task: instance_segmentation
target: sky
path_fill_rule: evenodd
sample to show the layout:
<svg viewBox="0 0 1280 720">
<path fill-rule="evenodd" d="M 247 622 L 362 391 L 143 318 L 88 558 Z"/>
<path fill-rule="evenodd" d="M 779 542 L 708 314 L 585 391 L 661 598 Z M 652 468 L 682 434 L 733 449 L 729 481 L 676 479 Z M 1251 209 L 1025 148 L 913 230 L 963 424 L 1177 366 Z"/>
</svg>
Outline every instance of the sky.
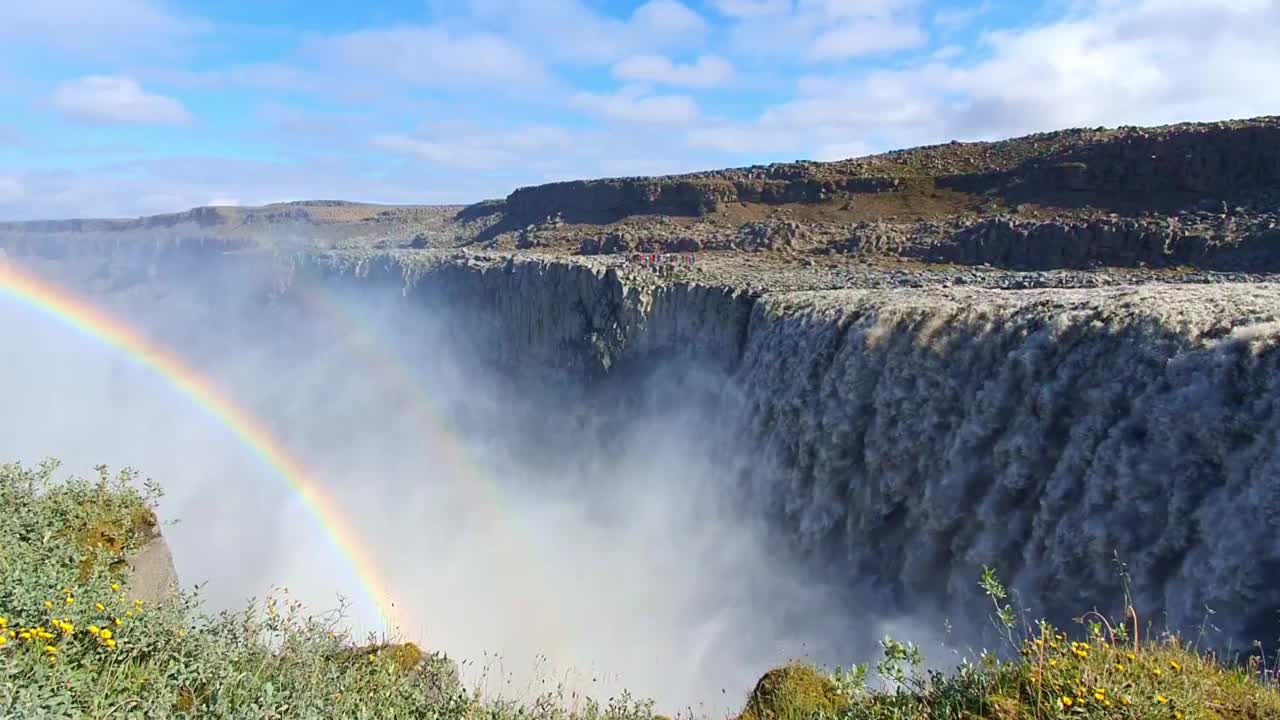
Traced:
<svg viewBox="0 0 1280 720">
<path fill-rule="evenodd" d="M 394 203 L 465 203 L 503 196 L 520 186 L 574 178 L 659 174 L 800 159 L 831 160 L 921 144 L 998 138 L 1068 127 L 1160 124 L 1280 114 L 1279 0 L 550 0 L 272 0 L 0 0 L 0 220 L 66 217 L 131 217 L 209 205 L 252 205 L 300 199 L 339 199 Z"/>
</svg>

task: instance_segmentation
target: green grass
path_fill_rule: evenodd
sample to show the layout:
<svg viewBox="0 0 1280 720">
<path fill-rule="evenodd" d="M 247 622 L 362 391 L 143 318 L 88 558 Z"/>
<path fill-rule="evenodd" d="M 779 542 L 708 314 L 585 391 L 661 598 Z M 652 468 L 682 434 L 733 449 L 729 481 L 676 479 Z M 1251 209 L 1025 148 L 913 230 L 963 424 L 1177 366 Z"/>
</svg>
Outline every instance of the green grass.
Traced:
<svg viewBox="0 0 1280 720">
<path fill-rule="evenodd" d="M 196 594 L 186 592 L 153 605 L 130 595 L 124 559 L 155 537 L 158 487 L 127 471 L 113 477 L 102 467 L 96 480 L 55 478 L 56 462 L 36 466 L 0 465 L 0 668 L 0 717 L 419 718 L 474 720 L 658 720 L 651 703 L 624 694 L 605 703 L 570 699 L 562 689 L 525 702 L 489 697 L 464 687 L 450 658 L 407 644 L 370 637 L 359 641 L 343 632 L 343 608 L 313 615 L 283 589 L 237 611 L 208 614 Z M 1041 622 L 1020 632 L 994 573 L 982 580 L 997 605 L 996 617 L 1014 651 L 1007 660 L 988 653 L 950 673 L 922 672 L 918 649 L 886 638 L 882 662 L 828 673 L 808 664 L 792 663 L 766 673 L 745 700 L 739 720 L 917 720 L 1086 718 L 1257 720 L 1280 717 L 1280 693 L 1248 668 L 1230 667 L 1172 637 L 1138 638 L 1136 613 L 1117 625 L 1096 617 L 1077 640 Z M 866 680 L 873 674 L 893 680 L 892 690 L 872 689 Z"/>
</svg>

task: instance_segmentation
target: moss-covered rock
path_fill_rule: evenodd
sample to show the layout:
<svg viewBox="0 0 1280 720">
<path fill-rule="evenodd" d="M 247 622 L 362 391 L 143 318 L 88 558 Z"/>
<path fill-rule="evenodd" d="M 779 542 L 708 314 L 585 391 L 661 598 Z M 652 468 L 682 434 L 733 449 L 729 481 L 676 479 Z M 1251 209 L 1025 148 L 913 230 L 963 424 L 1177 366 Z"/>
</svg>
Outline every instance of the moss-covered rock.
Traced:
<svg viewBox="0 0 1280 720">
<path fill-rule="evenodd" d="M 848 708 L 848 701 L 840 692 L 834 681 L 815 667 L 804 663 L 795 662 L 768 671 L 756 684 L 738 720 L 810 720 L 817 716 L 836 717 Z"/>
</svg>

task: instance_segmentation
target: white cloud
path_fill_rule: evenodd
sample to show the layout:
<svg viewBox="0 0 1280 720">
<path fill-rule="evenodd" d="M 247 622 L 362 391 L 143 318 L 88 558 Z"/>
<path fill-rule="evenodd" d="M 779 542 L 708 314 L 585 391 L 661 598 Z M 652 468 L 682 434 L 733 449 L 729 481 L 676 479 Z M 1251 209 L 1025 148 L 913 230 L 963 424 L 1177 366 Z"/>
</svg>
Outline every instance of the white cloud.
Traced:
<svg viewBox="0 0 1280 720">
<path fill-rule="evenodd" d="M 712 0 L 712 3 L 719 13 L 728 17 L 741 19 L 746 18 L 755 18 L 785 14 L 791 9 L 791 0 Z"/>
<path fill-rule="evenodd" d="M 627 19 L 617 19 L 603 15 L 580 0 L 467 0 L 473 19 L 502 26 L 512 40 L 555 62 L 609 63 L 632 54 L 642 54 L 670 48 L 701 47 L 709 30 L 707 22 L 696 12 L 677 0 L 649 0 L 635 9 Z"/>
<path fill-rule="evenodd" d="M 543 85 L 549 80 L 540 61 L 503 37 L 489 33 L 459 33 L 433 26 L 403 26 L 394 28 L 364 30 L 311 40 L 302 50 L 305 57 L 337 72 L 346 81 L 380 83 L 390 78 L 412 86 L 447 86 L 451 87 Z"/>
<path fill-rule="evenodd" d="M 658 33 L 673 34 L 701 34 L 707 30 L 707 23 L 699 14 L 677 0 L 650 0 L 635 10 L 632 16 L 633 23 L 641 27 Z"/>
<path fill-rule="evenodd" d="M 25 188 L 22 182 L 13 177 L 0 176 L 0 205 L 6 205 L 14 203 L 21 199 L 25 194 Z"/>
<path fill-rule="evenodd" d="M 637 55 L 626 58 L 613 67 L 613 75 L 622 80 L 679 86 L 704 88 L 718 86 L 729 80 L 733 74 L 733 67 L 727 60 L 716 55 L 701 55 L 695 62 L 687 64 L 677 64 L 665 56 L 657 55 Z"/>
<path fill-rule="evenodd" d="M 686 95 L 667 95 L 649 94 L 640 88 L 629 86 L 611 94 L 578 93 L 571 98 L 572 105 L 595 115 L 614 121 L 647 125 L 687 125 L 699 118 L 700 112 L 696 101 Z"/>
<path fill-rule="evenodd" d="M 568 150 L 575 143 L 572 134 L 562 128 L 538 125 L 528 125 L 510 129 L 489 129 L 463 123 L 439 123 L 423 127 L 418 134 L 384 134 L 373 137 L 371 145 L 376 149 L 417 158 L 433 165 L 466 170 L 487 170 L 500 169 L 511 164 L 535 162 L 538 156 L 554 155 Z"/>
<path fill-rule="evenodd" d="M 740 53 L 767 54 L 812 62 L 844 61 L 855 58 L 915 48 L 923 45 L 928 38 L 919 17 L 919 0 L 798 0 L 791 8 L 785 3 L 743 3 L 736 0 L 729 0 L 719 3 L 722 12 L 728 11 L 740 20 L 731 30 L 734 44 Z"/>
<path fill-rule="evenodd" d="M 980 4 L 967 6 L 944 8 L 937 11 L 932 18 L 934 24 L 948 30 L 955 30 L 968 25 L 978 18 L 990 12 L 994 8 L 990 0 L 983 0 Z"/>
<path fill-rule="evenodd" d="M 890 18 L 874 18 L 846 22 L 819 34 L 810 47 L 809 56 L 817 60 L 840 60 L 919 47 L 927 41 L 927 36 L 919 25 Z"/>
<path fill-rule="evenodd" d="M 160 4 L 149 0 L 41 0 L 37 2 L 6 2 L 3 21 L 0 25 L 0 38 L 12 44 L 51 47 L 61 54 L 75 55 L 136 57 L 139 52 L 153 50 L 173 50 L 194 36 L 211 28 L 211 23 L 201 19 L 173 13 Z"/>
<path fill-rule="evenodd" d="M 324 88 L 323 78 L 287 64 L 275 62 L 265 62 L 238 65 L 222 68 L 195 70 L 178 67 L 157 66 L 142 70 L 138 75 L 145 80 L 158 81 L 169 85 L 190 89 L 217 90 L 229 87 L 241 87 L 262 90 L 291 91 L 312 91 Z"/>
<path fill-rule="evenodd" d="M 179 125 L 191 123 L 193 118 L 179 100 L 146 92 L 134 79 L 124 76 L 87 76 L 61 84 L 53 94 L 52 103 L 69 116 L 85 122 L 112 124 L 162 124 Z"/>
</svg>

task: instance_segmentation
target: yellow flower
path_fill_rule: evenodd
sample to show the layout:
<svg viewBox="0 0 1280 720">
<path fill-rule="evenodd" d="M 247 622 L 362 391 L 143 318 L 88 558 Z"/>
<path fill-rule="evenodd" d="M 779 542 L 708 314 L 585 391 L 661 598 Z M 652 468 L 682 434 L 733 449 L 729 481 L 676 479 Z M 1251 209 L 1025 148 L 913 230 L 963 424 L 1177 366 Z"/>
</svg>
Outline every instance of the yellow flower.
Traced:
<svg viewBox="0 0 1280 720">
<path fill-rule="evenodd" d="M 8 624 L 8 619 L 0 615 L 0 629 L 7 628 Z"/>
<path fill-rule="evenodd" d="M 105 644 L 109 648 L 114 649 L 117 645 L 117 641 L 113 639 L 108 639 Z"/>
<path fill-rule="evenodd" d="M 100 633 L 100 637 L 104 640 L 108 640 L 112 638 L 112 634 L 111 630 L 107 629 L 103 629 Z"/>
<path fill-rule="evenodd" d="M 5 635 L 0 634 L 0 647 L 4 646 L 8 641 L 8 637 Z"/>
<path fill-rule="evenodd" d="M 1181 669 L 1181 665 L 1175 660 L 1171 660 L 1170 665 L 1171 669 L 1177 671 Z"/>
<path fill-rule="evenodd" d="M 113 592 L 117 592 L 121 589 L 119 583 L 112 583 L 111 585 L 111 589 Z"/>
<path fill-rule="evenodd" d="M 46 609 L 52 609 L 53 605 L 51 601 L 46 600 L 43 604 Z"/>
<path fill-rule="evenodd" d="M 75 600 L 75 598 L 71 596 L 67 596 L 65 600 L 66 605 L 70 605 L 74 604 Z"/>
<path fill-rule="evenodd" d="M 123 621 L 121 618 L 117 617 L 113 621 L 116 626 L 121 626 L 123 625 Z"/>
<path fill-rule="evenodd" d="M 177 636 L 180 638 L 184 638 L 187 634 L 185 630 L 179 629 L 177 632 Z"/>
<path fill-rule="evenodd" d="M 1162 694 L 1158 694 L 1156 697 L 1157 702 L 1161 704 L 1167 704 L 1169 700 L 1167 697 Z"/>
<path fill-rule="evenodd" d="M 1060 702 L 1063 707 L 1070 708 L 1075 702 L 1069 697 L 1065 696 L 1060 698 Z"/>
<path fill-rule="evenodd" d="M 375 655 L 371 654 L 368 657 L 369 662 L 374 662 L 376 658 L 375 659 Z"/>
<path fill-rule="evenodd" d="M 1124 672 L 1126 667 L 1122 664 L 1117 664 L 1116 663 L 1115 668 L 1117 671 Z"/>
<path fill-rule="evenodd" d="M 1136 656 L 1134 652 L 1131 652 L 1127 653 L 1127 658 L 1131 661 L 1132 661 L 1136 660 Z"/>
<path fill-rule="evenodd" d="M 133 617 L 133 611 L 131 610 L 127 611 L 126 612 L 126 617 Z"/>
<path fill-rule="evenodd" d="M 90 634 L 97 635 L 102 631 L 96 626 L 90 625 L 87 629 Z"/>
<path fill-rule="evenodd" d="M 1056 667 L 1057 663 L 1057 659 L 1050 659 L 1048 663 L 1050 667 Z"/>
<path fill-rule="evenodd" d="M 133 604 L 137 607 L 141 608 L 143 604 L 143 600 L 139 599 L 135 599 Z"/>
<path fill-rule="evenodd" d="M 1158 669 L 1160 668 L 1157 668 L 1153 669 L 1153 674 L 1158 677 L 1162 675 L 1162 670 Z"/>
<path fill-rule="evenodd" d="M 57 648 L 51 645 L 45 645 L 44 651 L 49 654 L 57 654 Z"/>
<path fill-rule="evenodd" d="M 32 633 L 28 631 L 24 631 L 18 634 L 19 639 L 26 641 L 30 640 L 32 637 Z"/>
<path fill-rule="evenodd" d="M 95 609 L 101 612 L 101 611 L 105 611 L 105 606 L 103 603 L 99 602 L 95 604 Z"/>
<path fill-rule="evenodd" d="M 1125 696 L 1121 698 L 1121 700 L 1122 704 L 1127 706 L 1131 704 L 1131 700 L 1126 696 Z"/>
</svg>

